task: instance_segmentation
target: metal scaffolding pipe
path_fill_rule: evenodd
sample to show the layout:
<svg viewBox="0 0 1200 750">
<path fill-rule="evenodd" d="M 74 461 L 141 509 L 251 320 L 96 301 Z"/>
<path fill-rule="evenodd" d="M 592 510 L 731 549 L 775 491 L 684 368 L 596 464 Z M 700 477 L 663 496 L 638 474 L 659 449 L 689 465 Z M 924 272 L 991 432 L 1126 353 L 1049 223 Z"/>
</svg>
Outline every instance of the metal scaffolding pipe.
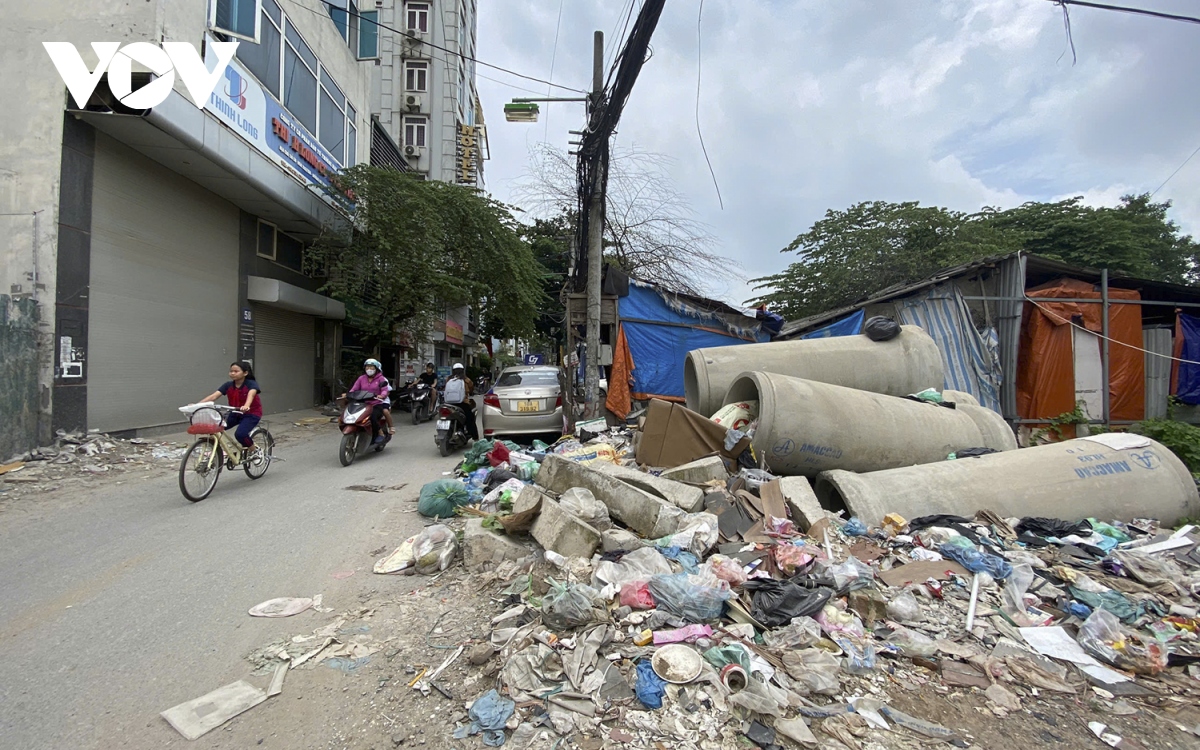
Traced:
<svg viewBox="0 0 1200 750">
<path fill-rule="evenodd" d="M 941 389 L 944 382 L 944 368 L 940 352 L 932 338 L 917 326 L 902 326 L 901 334 L 888 342 L 875 342 L 865 335 L 859 335 L 697 349 L 688 353 L 684 367 L 685 400 L 688 408 L 709 417 L 722 406 L 725 394 L 735 378 L 744 371 L 768 372 L 896 396 L 901 396 L 932 388 Z"/>
<path fill-rule="evenodd" d="M 823 472 L 815 482 L 815 492 L 826 509 L 845 510 L 869 524 L 878 524 L 886 513 L 897 513 L 907 518 L 942 513 L 971 517 L 979 510 L 988 509 L 1004 517 L 1048 516 L 1070 520 L 1091 517 L 1107 520 L 1151 517 L 1168 526 L 1183 518 L 1200 516 L 1200 499 L 1195 482 L 1183 462 L 1162 444 L 1139 436 L 1108 434 L 978 457 L 860 474 L 839 470 Z"/>
</svg>

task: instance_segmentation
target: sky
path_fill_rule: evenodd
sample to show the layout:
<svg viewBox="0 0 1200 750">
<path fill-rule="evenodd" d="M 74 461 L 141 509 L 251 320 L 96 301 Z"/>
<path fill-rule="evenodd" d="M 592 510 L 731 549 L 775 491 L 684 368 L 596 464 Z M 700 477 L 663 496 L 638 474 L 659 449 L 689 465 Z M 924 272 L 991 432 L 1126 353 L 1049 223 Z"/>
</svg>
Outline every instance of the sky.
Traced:
<svg viewBox="0 0 1200 750">
<path fill-rule="evenodd" d="M 1093 205 L 1115 205 L 1122 194 L 1158 191 L 1154 199 L 1174 201 L 1170 216 L 1188 233 L 1200 235 L 1200 154 L 1168 179 L 1200 145 L 1200 25 L 1079 7 L 1069 9 L 1074 61 L 1061 8 L 1044 0 L 706 0 L 677 0 L 667 0 L 645 64 L 622 117 L 614 145 L 661 153 L 671 160 L 670 177 L 744 279 L 778 272 L 797 257 L 779 251 L 826 213 L 868 200 L 912 201 L 966 211 L 1081 195 Z M 631 0 L 485 0 L 479 4 L 478 60 L 581 90 L 590 88 L 593 30 L 606 32 L 606 71 L 620 43 Z M 479 65 L 477 84 L 486 117 L 491 158 L 485 165 L 486 188 L 506 202 L 529 169 L 531 145 L 544 141 L 564 149 L 585 122 L 582 103 L 543 104 L 538 124 L 506 123 L 502 106 L 514 97 L 547 96 L 547 86 Z M 753 295 L 750 284 L 732 277 L 711 280 L 707 292 L 736 305 Z M 1113 2 L 1183 15 L 1200 15 L 1194 0 L 1117 0 Z M 720 188 L 720 202 L 697 135 L 697 120 Z M 574 96 L 555 88 L 551 96 Z"/>
</svg>

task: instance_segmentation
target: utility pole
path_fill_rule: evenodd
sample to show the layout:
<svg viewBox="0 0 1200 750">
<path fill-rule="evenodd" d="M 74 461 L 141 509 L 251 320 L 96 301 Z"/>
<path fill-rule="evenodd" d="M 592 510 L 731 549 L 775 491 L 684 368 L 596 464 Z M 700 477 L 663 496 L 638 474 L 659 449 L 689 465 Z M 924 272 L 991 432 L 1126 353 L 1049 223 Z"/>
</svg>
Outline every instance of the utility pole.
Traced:
<svg viewBox="0 0 1200 750">
<path fill-rule="evenodd" d="M 606 159 L 598 159 L 592 172 L 591 201 L 588 207 L 588 227 L 587 246 L 588 250 L 586 336 L 585 403 L 585 418 L 594 418 L 600 413 L 599 394 L 599 380 L 601 301 L 602 247 L 604 216 L 603 184 Z M 604 34 L 598 30 L 594 32 L 593 86 L 589 109 L 598 107 L 602 104 L 604 83 L 603 76 Z"/>
</svg>

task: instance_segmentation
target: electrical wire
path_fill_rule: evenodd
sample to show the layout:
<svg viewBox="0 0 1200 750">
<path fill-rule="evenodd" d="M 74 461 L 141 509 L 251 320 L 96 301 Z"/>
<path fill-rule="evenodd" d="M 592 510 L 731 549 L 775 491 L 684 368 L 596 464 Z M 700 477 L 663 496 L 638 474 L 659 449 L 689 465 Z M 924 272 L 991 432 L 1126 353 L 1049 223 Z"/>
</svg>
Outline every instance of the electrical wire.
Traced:
<svg viewBox="0 0 1200 750">
<path fill-rule="evenodd" d="M 1083 0 L 1050 0 L 1050 2 L 1062 6 L 1071 5 L 1136 14 L 1170 20 L 1189 22 L 1200 24 L 1200 17 L 1184 16 L 1137 8 L 1090 2 Z"/>
<path fill-rule="evenodd" d="M 695 108 L 695 118 L 696 128 L 700 143 L 717 195 L 721 210 L 723 210 L 723 200 L 717 179 L 707 152 L 701 128 L 699 112 L 700 108 L 701 77 L 702 59 L 702 42 L 701 25 L 704 0 L 700 0 L 697 24 L 697 78 Z"/>
<path fill-rule="evenodd" d="M 524 79 L 566 90 L 582 94 L 588 94 L 584 90 L 554 83 L 550 81 L 522 74 L 515 71 L 474 58 L 463 53 L 445 48 L 426 41 L 421 42 L 430 47 L 447 53 L 468 61 Z M 358 12 L 348 10 L 337 5 L 329 0 L 317 0 L 323 4 L 336 9 L 374 25 L 379 28 L 385 29 L 399 35 L 406 36 L 406 32 L 400 30 L 363 16 Z M 289 0 L 292 4 L 312 12 L 310 8 L 300 4 L 297 0 Z"/>
<path fill-rule="evenodd" d="M 1200 365 L 1200 361 L 1189 360 L 1163 354 L 1117 340 L 1086 328 L 1048 309 L 1040 303 L 1035 301 L 1026 294 L 1025 299 L 1048 315 L 1064 323 L 1068 323 L 1075 328 L 1115 344 L 1153 356 L 1182 363 Z M 1169 306 L 1170 302 L 1165 302 L 1163 306 Z"/>
<path fill-rule="evenodd" d="M 556 59 L 557 47 L 559 37 L 564 0 L 560 0 L 557 18 L 554 44 L 552 50 L 552 56 L 548 78 L 552 81 Z M 544 140 L 548 141 L 549 118 L 549 108 L 547 108 L 544 135 Z M 546 97 L 551 97 L 551 87 L 547 86 Z"/>
<path fill-rule="evenodd" d="M 1171 175 L 1150 194 L 1151 198 L 1164 187 L 1176 174 L 1184 168 L 1197 153 L 1200 153 L 1200 147 L 1197 147 L 1184 161 Z"/>
</svg>

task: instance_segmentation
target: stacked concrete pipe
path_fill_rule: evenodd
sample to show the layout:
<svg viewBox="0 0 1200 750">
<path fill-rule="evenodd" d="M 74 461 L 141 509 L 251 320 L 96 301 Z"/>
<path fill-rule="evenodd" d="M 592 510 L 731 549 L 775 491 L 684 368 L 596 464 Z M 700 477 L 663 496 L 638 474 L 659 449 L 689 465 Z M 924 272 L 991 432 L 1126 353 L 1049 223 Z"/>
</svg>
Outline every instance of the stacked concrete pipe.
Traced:
<svg viewBox="0 0 1200 750">
<path fill-rule="evenodd" d="M 1200 515 L 1200 500 L 1195 481 L 1181 460 L 1162 444 L 1138 436 L 1104 435 L 977 457 L 861 474 L 836 469 L 820 474 L 814 488 L 823 507 L 847 512 L 869 524 L 879 523 L 885 514 L 895 512 L 907 518 L 944 513 L 972 517 L 979 509 L 988 509 L 1004 517 L 1046 516 L 1067 519 L 1094 517 L 1106 520 L 1151 517 L 1165 525 Z M 1130 447 L 1120 447 L 1125 440 Z"/>
<path fill-rule="evenodd" d="M 767 467 L 775 474 L 813 476 L 831 469 L 868 472 L 946 460 L 949 453 L 969 448 L 985 447 L 1001 451 L 1016 450 L 1016 438 L 1000 415 L 982 407 L 965 405 L 955 408 L 766 372 L 745 372 L 735 378 L 724 399 L 725 404 L 754 399 L 759 402 L 759 419 L 752 443 L 756 453 L 765 457 Z"/>
<path fill-rule="evenodd" d="M 699 349 L 688 352 L 684 372 L 686 407 L 709 417 L 725 403 L 722 399 L 737 375 L 749 370 L 779 374 L 896 396 L 920 392 L 928 388 L 940 389 L 944 382 L 943 362 L 936 344 L 920 327 L 902 326 L 900 335 L 890 341 L 875 342 L 865 335 L 848 336 Z"/>
</svg>

